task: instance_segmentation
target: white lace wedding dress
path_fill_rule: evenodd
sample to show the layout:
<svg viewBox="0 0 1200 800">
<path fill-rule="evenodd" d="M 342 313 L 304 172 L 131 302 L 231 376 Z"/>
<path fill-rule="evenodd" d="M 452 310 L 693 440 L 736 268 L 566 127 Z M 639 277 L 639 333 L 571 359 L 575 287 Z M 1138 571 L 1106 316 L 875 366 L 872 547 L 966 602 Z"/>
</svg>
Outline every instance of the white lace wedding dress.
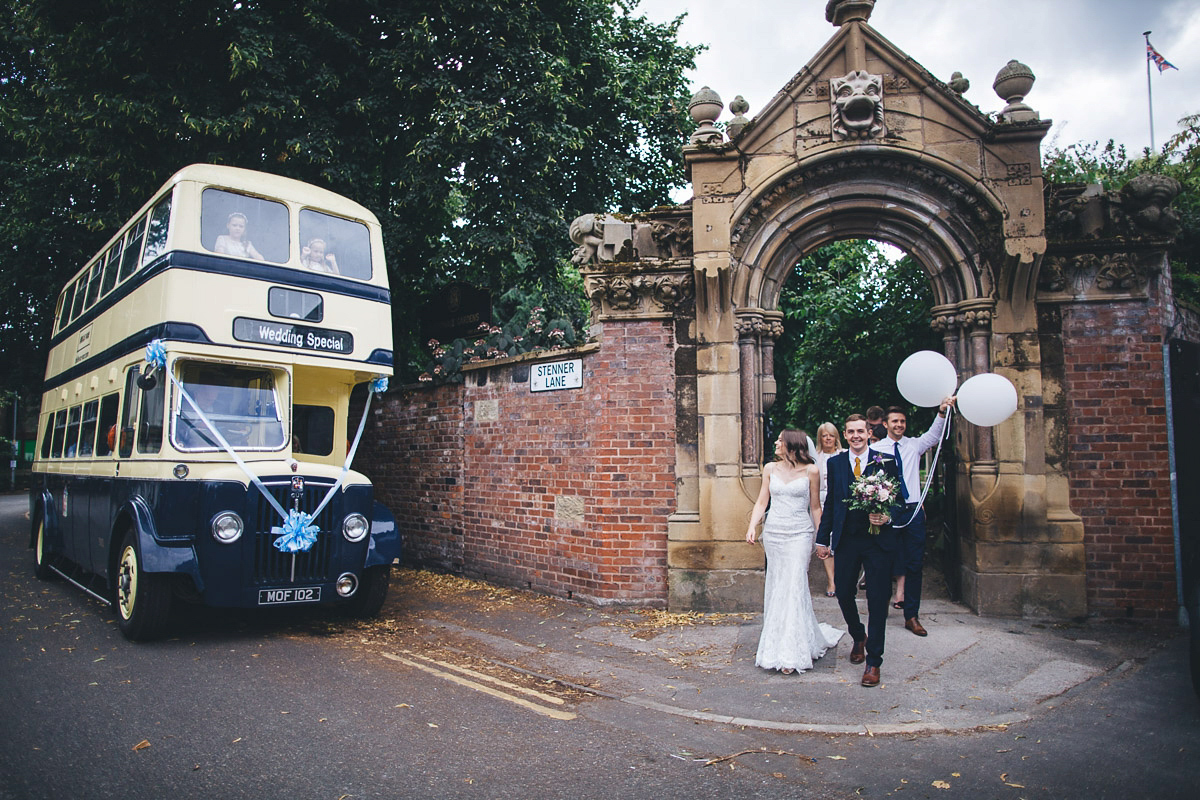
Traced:
<svg viewBox="0 0 1200 800">
<path fill-rule="evenodd" d="M 788 669 L 803 671 L 812 668 L 813 662 L 839 641 L 844 632 L 816 620 L 808 578 L 808 569 L 813 550 L 815 531 L 809 511 L 809 481 L 806 475 L 787 483 L 773 472 L 770 479 L 771 503 L 762 535 L 767 561 L 764 597 L 763 623 L 755 664 L 766 669 Z"/>
</svg>

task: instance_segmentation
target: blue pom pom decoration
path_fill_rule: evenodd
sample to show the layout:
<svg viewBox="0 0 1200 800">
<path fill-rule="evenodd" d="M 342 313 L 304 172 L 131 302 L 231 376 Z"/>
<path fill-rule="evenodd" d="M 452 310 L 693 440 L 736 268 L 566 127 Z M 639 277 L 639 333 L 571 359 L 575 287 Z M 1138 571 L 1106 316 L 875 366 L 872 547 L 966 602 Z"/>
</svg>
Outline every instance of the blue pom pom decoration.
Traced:
<svg viewBox="0 0 1200 800">
<path fill-rule="evenodd" d="M 145 351 L 145 359 L 150 366 L 156 368 L 163 368 L 166 364 L 166 353 L 164 345 L 160 339 L 155 339 L 146 346 Z"/>
<path fill-rule="evenodd" d="M 311 524 L 313 517 L 307 513 L 291 509 L 287 519 L 282 527 L 272 527 L 271 532 L 280 536 L 272 543 L 279 551 L 286 553 L 307 552 L 316 541 L 319 530 L 318 526 Z"/>
<path fill-rule="evenodd" d="M 370 391 L 377 394 L 381 394 L 387 391 L 389 382 L 387 376 L 379 376 L 370 382 Z"/>
</svg>

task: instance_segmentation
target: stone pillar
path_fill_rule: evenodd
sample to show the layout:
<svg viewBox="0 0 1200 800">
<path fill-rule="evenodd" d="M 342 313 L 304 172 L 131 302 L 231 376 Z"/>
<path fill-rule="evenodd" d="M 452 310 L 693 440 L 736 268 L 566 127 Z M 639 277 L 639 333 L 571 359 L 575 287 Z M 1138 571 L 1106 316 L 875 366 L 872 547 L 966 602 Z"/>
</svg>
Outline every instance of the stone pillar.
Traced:
<svg viewBox="0 0 1200 800">
<path fill-rule="evenodd" d="M 738 313 L 735 324 L 738 334 L 740 395 L 741 401 L 741 462 L 744 467 L 757 467 L 762 452 L 760 386 L 759 341 L 764 328 L 762 313 L 756 310 Z"/>
</svg>

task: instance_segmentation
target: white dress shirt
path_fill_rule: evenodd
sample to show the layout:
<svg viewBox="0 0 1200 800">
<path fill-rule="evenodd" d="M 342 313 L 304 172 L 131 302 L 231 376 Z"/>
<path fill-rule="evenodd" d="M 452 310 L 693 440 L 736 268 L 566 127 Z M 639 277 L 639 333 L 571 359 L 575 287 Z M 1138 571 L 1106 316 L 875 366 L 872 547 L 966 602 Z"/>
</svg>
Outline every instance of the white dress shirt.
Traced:
<svg viewBox="0 0 1200 800">
<path fill-rule="evenodd" d="M 903 479 L 908 495 L 908 502 L 916 503 L 920 498 L 922 485 L 920 478 L 920 459 L 923 454 L 934 447 L 940 439 L 947 419 L 939 414 L 927 432 L 919 437 L 902 436 L 898 441 L 889 436 L 870 445 L 870 449 L 886 455 L 894 455 L 898 446 L 903 469 Z"/>
</svg>

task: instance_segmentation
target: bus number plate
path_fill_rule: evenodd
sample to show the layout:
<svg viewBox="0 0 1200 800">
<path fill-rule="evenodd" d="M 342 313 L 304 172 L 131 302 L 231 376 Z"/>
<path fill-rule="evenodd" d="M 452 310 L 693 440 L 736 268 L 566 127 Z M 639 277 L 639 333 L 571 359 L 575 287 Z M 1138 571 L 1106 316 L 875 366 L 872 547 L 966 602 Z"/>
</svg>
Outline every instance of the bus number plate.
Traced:
<svg viewBox="0 0 1200 800">
<path fill-rule="evenodd" d="M 321 598 L 321 587 L 298 587 L 296 588 L 270 589 L 259 590 L 258 605 L 269 605 L 299 603 L 319 602 Z"/>
</svg>

